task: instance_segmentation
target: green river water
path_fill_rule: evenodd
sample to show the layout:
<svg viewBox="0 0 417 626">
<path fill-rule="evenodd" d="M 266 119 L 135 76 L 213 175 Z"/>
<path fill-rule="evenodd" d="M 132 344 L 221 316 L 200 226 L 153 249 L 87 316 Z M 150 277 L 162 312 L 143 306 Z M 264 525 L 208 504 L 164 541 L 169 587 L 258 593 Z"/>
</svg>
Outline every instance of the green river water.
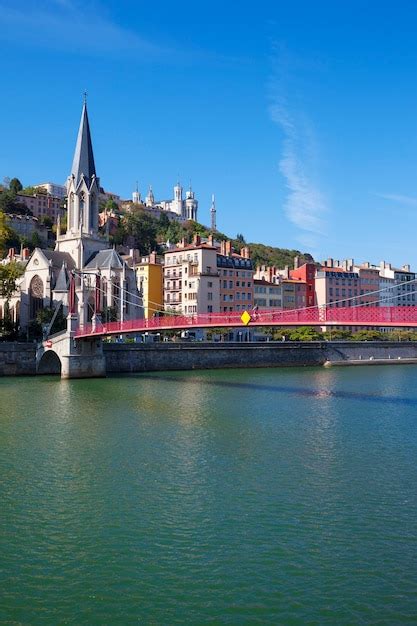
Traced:
<svg viewBox="0 0 417 626">
<path fill-rule="evenodd" d="M 195 624 L 271 624 L 296 625 L 417 624 L 417 368 L 397 365 L 380 367 L 259 369 L 157 373 L 92 380 L 61 381 L 52 377 L 0 379 L 0 623 L 16 625 Z"/>
</svg>

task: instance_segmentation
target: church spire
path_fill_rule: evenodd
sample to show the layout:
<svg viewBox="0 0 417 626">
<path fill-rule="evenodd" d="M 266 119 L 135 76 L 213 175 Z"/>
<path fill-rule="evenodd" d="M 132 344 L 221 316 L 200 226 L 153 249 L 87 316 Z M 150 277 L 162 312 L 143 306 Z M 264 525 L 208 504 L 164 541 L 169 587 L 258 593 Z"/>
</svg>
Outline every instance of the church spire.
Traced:
<svg viewBox="0 0 417 626">
<path fill-rule="evenodd" d="M 88 186 L 91 184 L 91 180 L 96 174 L 93 151 L 89 124 L 86 99 L 84 94 L 84 99 L 83 106 L 74 157 L 71 172 L 75 179 L 75 185 L 77 186 L 83 174 Z"/>
</svg>

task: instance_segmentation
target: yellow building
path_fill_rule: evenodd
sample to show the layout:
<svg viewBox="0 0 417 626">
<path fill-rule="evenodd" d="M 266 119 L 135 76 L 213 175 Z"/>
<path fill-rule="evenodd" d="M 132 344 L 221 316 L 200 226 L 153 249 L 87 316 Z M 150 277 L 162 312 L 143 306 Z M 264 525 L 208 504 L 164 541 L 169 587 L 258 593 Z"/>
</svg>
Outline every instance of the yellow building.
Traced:
<svg viewBox="0 0 417 626">
<path fill-rule="evenodd" d="M 140 262 L 135 265 L 138 289 L 142 294 L 145 320 L 151 318 L 160 311 L 164 310 L 163 297 L 163 267 L 155 252 L 153 252 L 147 257 L 143 257 Z"/>
</svg>

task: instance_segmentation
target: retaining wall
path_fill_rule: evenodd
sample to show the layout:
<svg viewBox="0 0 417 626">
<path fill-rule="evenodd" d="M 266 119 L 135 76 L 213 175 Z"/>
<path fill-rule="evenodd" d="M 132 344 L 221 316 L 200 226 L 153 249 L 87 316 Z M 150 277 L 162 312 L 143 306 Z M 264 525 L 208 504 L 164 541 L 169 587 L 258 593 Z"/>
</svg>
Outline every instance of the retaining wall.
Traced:
<svg viewBox="0 0 417 626">
<path fill-rule="evenodd" d="M 335 342 L 283 343 L 279 342 L 253 343 L 182 343 L 144 344 L 104 344 L 107 373 L 152 371 L 251 367 L 307 366 L 312 365 L 323 365 L 327 362 L 336 363 L 354 361 L 391 360 L 395 362 L 402 359 L 417 359 L 417 343 L 413 342 L 402 343 L 390 342 Z"/>
<path fill-rule="evenodd" d="M 32 343 L 0 342 L 0 376 L 36 375 L 36 345 Z"/>
<path fill-rule="evenodd" d="M 389 362 L 396 363 L 417 358 L 417 342 L 337 342 L 285 343 L 278 342 L 256 343 L 198 343 L 123 344 L 104 344 L 104 351 L 107 373 L 113 373 L 176 370 L 257 367 L 303 366 L 347 363 L 364 362 Z M 0 342 L 0 376 L 15 375 L 36 375 L 36 345 L 31 343 Z"/>
</svg>

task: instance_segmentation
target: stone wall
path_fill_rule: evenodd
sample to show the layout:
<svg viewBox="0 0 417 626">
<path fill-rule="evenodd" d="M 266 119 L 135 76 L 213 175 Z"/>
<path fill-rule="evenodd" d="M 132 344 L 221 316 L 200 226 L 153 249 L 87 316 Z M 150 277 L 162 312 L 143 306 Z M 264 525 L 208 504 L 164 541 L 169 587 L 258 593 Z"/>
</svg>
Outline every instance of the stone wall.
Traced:
<svg viewBox="0 0 417 626">
<path fill-rule="evenodd" d="M 32 343 L 0 342 L 0 376 L 35 375 L 36 373 L 36 345 Z"/>
<path fill-rule="evenodd" d="M 415 359 L 417 363 L 417 342 L 332 342 L 290 343 L 271 342 L 267 343 L 171 343 L 149 344 L 104 344 L 104 351 L 107 373 L 175 370 L 255 367 L 304 366 L 345 363 L 386 362 L 390 360 L 394 363 Z M 0 342 L 0 376 L 11 375 L 36 375 L 36 345 L 31 343 Z"/>
<path fill-rule="evenodd" d="M 104 352 L 106 360 L 107 373 L 221 368 L 299 366 L 322 365 L 328 362 L 336 363 L 345 362 L 382 360 L 417 359 L 417 343 L 375 342 L 343 342 L 279 343 L 272 342 L 251 344 L 252 343 L 231 343 L 187 343 L 139 344 L 104 344 Z"/>
</svg>

